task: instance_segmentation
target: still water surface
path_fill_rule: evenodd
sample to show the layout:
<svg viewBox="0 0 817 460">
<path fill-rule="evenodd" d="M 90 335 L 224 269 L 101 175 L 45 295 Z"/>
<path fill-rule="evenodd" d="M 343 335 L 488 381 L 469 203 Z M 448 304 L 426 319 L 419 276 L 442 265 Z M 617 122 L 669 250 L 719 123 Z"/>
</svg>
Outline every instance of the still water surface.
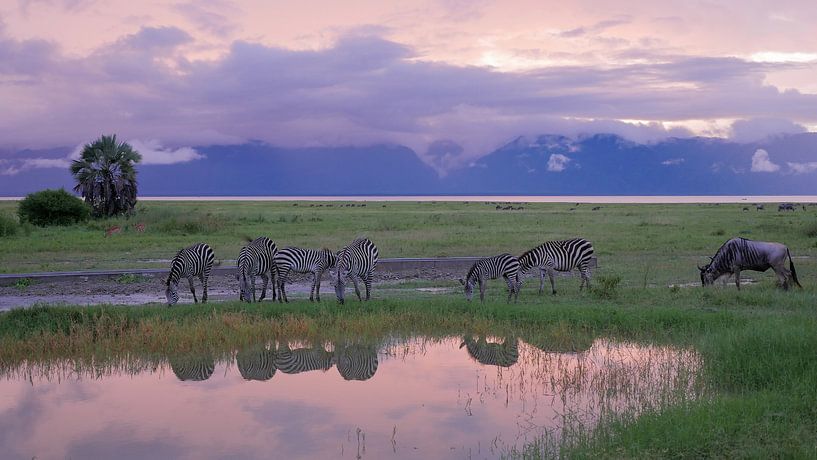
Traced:
<svg viewBox="0 0 817 460">
<path fill-rule="evenodd" d="M 592 425 L 601 416 L 662 406 L 695 397 L 700 359 L 693 351 L 596 340 L 585 350 L 566 352 L 547 350 L 514 338 L 415 337 L 408 340 L 391 339 L 377 345 L 326 343 L 314 347 L 304 343 L 270 344 L 238 351 L 217 359 L 210 356 L 183 356 L 149 359 L 131 357 L 112 364 L 85 365 L 65 361 L 41 365 L 24 365 L 0 375 L 0 444 L 8 458 L 370 458 L 496 458 L 545 434 L 558 438 L 563 426 Z"/>
</svg>

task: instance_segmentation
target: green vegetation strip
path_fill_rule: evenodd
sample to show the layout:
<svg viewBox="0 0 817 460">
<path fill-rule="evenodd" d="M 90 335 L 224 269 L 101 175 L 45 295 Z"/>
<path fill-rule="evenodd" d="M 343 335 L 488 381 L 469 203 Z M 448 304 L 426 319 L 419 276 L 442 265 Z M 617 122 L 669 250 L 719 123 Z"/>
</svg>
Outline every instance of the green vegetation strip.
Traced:
<svg viewBox="0 0 817 460">
<path fill-rule="evenodd" d="M 542 348 L 557 351 L 584 349 L 595 337 L 604 336 L 624 340 L 695 347 L 704 359 L 703 378 L 711 397 L 635 417 L 624 416 L 607 420 L 594 430 L 570 432 L 558 445 L 560 454 L 571 458 L 650 457 L 699 458 L 709 456 L 742 457 L 813 457 L 817 450 L 817 340 L 816 292 L 809 289 L 787 293 L 769 288 L 753 287 L 737 294 L 734 290 L 612 288 L 607 292 L 540 297 L 529 294 L 516 306 L 503 303 L 497 291 L 486 304 L 470 303 L 453 296 L 422 300 L 376 300 L 363 304 L 354 302 L 341 306 L 331 301 L 320 304 L 297 302 L 285 305 L 228 303 L 171 307 L 39 307 L 0 314 L 0 370 L 9 373 L 23 365 L 64 360 L 104 363 L 106 356 L 152 356 L 186 352 L 221 353 L 273 339 L 329 340 L 350 336 L 374 339 L 419 334 L 434 336 L 461 334 L 515 335 Z M 532 459 L 548 455 L 544 440 L 512 454 Z"/>
</svg>

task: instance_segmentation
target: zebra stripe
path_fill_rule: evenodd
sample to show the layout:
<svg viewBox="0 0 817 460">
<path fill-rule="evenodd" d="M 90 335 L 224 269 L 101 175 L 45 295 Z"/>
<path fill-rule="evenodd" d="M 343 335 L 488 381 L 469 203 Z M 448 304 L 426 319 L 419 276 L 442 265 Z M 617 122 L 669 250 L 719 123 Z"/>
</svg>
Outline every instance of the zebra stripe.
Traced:
<svg viewBox="0 0 817 460">
<path fill-rule="evenodd" d="M 259 237 L 241 249 L 237 262 L 237 272 L 236 277 L 239 282 L 239 299 L 247 302 L 256 301 L 255 290 L 255 277 L 260 275 L 263 281 L 262 293 L 258 301 L 262 300 L 266 297 L 267 287 L 271 277 L 273 284 L 272 300 L 276 299 L 277 268 L 274 262 L 274 258 L 277 252 L 277 246 L 272 240 L 266 237 Z"/>
<path fill-rule="evenodd" d="M 323 347 L 307 348 L 302 348 L 291 350 L 287 344 L 281 349 L 279 349 L 275 357 L 275 366 L 282 372 L 288 374 L 297 374 L 303 372 L 318 370 L 326 371 L 334 364 L 335 358 L 334 353 L 326 351 Z"/>
<path fill-rule="evenodd" d="M 283 249 L 276 254 L 275 259 L 275 264 L 279 273 L 278 283 L 279 297 L 288 302 L 285 290 L 285 285 L 288 280 L 290 272 L 303 273 L 312 273 L 314 278 L 312 287 L 310 291 L 310 301 L 316 300 L 320 302 L 320 286 L 323 273 L 327 270 L 336 266 L 337 260 L 337 255 L 328 249 L 322 249 L 318 250 L 293 247 L 289 247 Z"/>
<path fill-rule="evenodd" d="M 485 365 L 492 365 L 502 367 L 509 367 L 518 362 L 518 339 L 508 337 L 501 343 L 486 342 L 485 337 L 480 336 L 477 341 L 471 337 L 465 337 L 460 347 L 465 346 L 469 355 L 479 363 Z"/>
<path fill-rule="evenodd" d="M 506 280 L 509 292 L 508 303 L 514 295 L 518 301 L 519 275 L 518 277 L 519 263 L 516 257 L 506 253 L 499 255 L 478 260 L 470 269 L 465 280 L 459 279 L 460 283 L 464 285 L 465 296 L 468 301 L 472 299 L 474 285 L 478 284 L 480 291 L 480 299 L 484 302 L 484 295 L 488 279 L 495 279 L 501 276 Z"/>
<path fill-rule="evenodd" d="M 346 380 L 355 380 L 364 381 L 373 377 L 377 370 L 378 366 L 378 358 L 375 348 L 358 344 L 345 347 L 336 350 L 336 366 L 341 376 Z"/>
<path fill-rule="evenodd" d="M 581 277 L 580 291 L 586 285 L 589 289 L 591 274 L 589 267 L 594 251 L 592 244 L 584 238 L 575 238 L 566 240 L 549 241 L 526 252 L 519 257 L 520 270 L 523 274 L 533 268 L 538 268 L 540 281 L 539 295 L 543 293 L 544 285 L 544 277 L 547 273 L 552 289 L 552 294 L 556 294 L 554 276 L 554 271 L 569 272 L 578 267 Z"/>
<path fill-rule="evenodd" d="M 276 371 L 275 358 L 275 350 L 259 349 L 255 348 L 241 351 L 236 356 L 237 366 L 242 377 L 246 380 L 252 380 L 265 381 L 271 379 L 274 375 Z"/>
<path fill-rule="evenodd" d="M 171 368 L 178 380 L 183 381 L 203 381 L 209 379 L 214 372 L 215 364 L 212 357 L 185 357 L 183 358 L 173 358 L 169 360 Z"/>
<path fill-rule="evenodd" d="M 337 262 L 337 278 L 335 288 L 338 301 L 343 305 L 345 298 L 345 285 L 347 277 L 351 279 L 354 285 L 358 299 L 362 300 L 358 284 L 359 279 L 365 283 L 366 295 L 365 300 L 369 301 L 372 281 L 372 274 L 378 260 L 378 249 L 368 238 L 358 238 L 338 253 Z"/>
<path fill-rule="evenodd" d="M 186 248 L 180 250 L 171 262 L 171 268 L 166 283 L 166 298 L 169 306 L 177 303 L 179 299 L 178 289 L 178 285 L 181 278 L 187 278 L 189 283 L 190 290 L 196 304 L 198 301 L 193 284 L 193 278 L 197 276 L 200 280 L 203 286 L 202 303 L 206 303 L 208 295 L 208 281 L 214 260 L 214 253 L 210 246 L 204 243 L 198 243 Z"/>
</svg>

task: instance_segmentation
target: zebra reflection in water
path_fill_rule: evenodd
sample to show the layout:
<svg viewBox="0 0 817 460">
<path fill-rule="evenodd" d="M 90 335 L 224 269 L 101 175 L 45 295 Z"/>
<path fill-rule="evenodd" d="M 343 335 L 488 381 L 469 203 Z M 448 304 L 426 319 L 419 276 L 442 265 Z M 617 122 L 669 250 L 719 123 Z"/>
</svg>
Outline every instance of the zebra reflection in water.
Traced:
<svg viewBox="0 0 817 460">
<path fill-rule="evenodd" d="M 509 367 L 517 363 L 518 359 L 518 338 L 514 338 L 508 337 L 501 343 L 488 342 L 484 336 L 480 336 L 477 340 L 470 336 L 464 338 L 459 348 L 466 347 L 468 354 L 479 363 L 485 365 L 491 365 L 503 367 Z"/>
<path fill-rule="evenodd" d="M 338 347 L 335 352 L 336 362 L 336 366 L 341 376 L 346 380 L 355 380 L 364 381 L 373 377 L 377 370 L 378 362 L 377 351 L 375 347 L 361 344 L 353 344 L 346 346 Z"/>
<path fill-rule="evenodd" d="M 326 351 L 323 346 L 308 348 L 299 348 L 294 350 L 290 349 L 289 344 L 284 344 L 284 346 L 278 350 L 275 356 L 275 366 L 282 372 L 288 374 L 297 374 L 303 372 L 318 370 L 327 371 L 335 362 L 335 356 L 333 352 Z"/>
<path fill-rule="evenodd" d="M 203 381 L 209 379 L 214 371 L 215 365 L 215 361 L 212 356 L 199 356 L 195 357 L 187 356 L 182 357 L 174 357 L 169 359 L 170 366 L 174 374 L 181 381 Z"/>
<path fill-rule="evenodd" d="M 275 349 L 268 349 L 259 347 L 257 348 L 252 348 L 240 351 L 236 355 L 236 360 L 237 366 L 242 377 L 246 380 L 266 381 L 273 377 L 277 368 L 275 362 L 276 353 Z"/>
</svg>

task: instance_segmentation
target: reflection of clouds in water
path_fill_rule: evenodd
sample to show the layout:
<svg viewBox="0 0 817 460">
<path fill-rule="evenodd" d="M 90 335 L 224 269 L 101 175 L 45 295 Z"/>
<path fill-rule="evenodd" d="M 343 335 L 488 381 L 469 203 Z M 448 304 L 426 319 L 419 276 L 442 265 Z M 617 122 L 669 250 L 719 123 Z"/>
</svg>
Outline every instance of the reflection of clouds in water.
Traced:
<svg viewBox="0 0 817 460">
<path fill-rule="evenodd" d="M 283 349 L 270 345 L 222 354 L 215 359 L 215 371 L 208 370 L 212 357 L 204 360 L 209 377 L 204 381 L 178 381 L 167 359 L 123 360 L 119 367 L 111 363 L 102 366 L 48 365 L 49 371 L 28 366 L 34 386 L 29 385 L 26 371 L 8 371 L 0 382 L 0 394 L 20 393 L 19 403 L 0 415 L 0 439 L 11 451 L 26 454 L 24 442 L 45 444 L 53 456 L 64 457 L 66 453 L 106 455 L 114 445 L 131 442 L 110 428 L 130 423 L 136 444 L 174 439 L 188 458 L 239 456 L 248 457 L 312 458 L 355 454 L 358 426 L 366 436 L 367 458 L 394 457 L 448 457 L 483 450 L 480 456 L 496 457 L 502 448 L 520 447 L 546 431 L 558 434 L 564 423 L 582 422 L 592 426 L 603 411 L 640 410 L 644 405 L 673 403 L 678 396 L 695 397 L 693 375 L 700 363 L 696 354 L 668 348 L 613 343 L 605 340 L 574 344 L 550 343 L 544 338 L 534 347 L 527 342 L 497 337 L 471 339 L 493 351 L 514 349 L 509 356 L 471 358 L 461 338 L 429 339 L 420 337 L 404 340 L 389 337 L 378 347 L 344 343 L 315 346 L 300 344 L 305 356 L 333 356 L 339 371 L 278 373 L 267 381 L 245 381 L 247 375 L 269 376 L 269 354 Z M 541 351 L 545 348 L 585 350 L 568 353 Z M 21 438 L 20 417 L 31 440 Z M 392 452 L 391 440 L 396 426 L 397 453 Z M 52 372 L 72 378 L 43 379 Z M 351 370 L 344 376 L 341 368 L 348 365 Z M 368 380 L 346 380 L 349 375 Z M 62 437 L 44 436 L 59 431 Z M 484 450 L 489 442 L 494 450 Z"/>
<path fill-rule="evenodd" d="M 122 422 L 108 427 L 101 431 L 91 433 L 87 436 L 74 440 L 67 448 L 64 458 L 81 459 L 116 459 L 120 460 L 137 459 L 173 459 L 184 458 L 187 451 L 184 445 L 184 440 L 177 437 L 163 436 L 150 439 L 138 438 L 134 436 L 133 428 Z"/>
</svg>

